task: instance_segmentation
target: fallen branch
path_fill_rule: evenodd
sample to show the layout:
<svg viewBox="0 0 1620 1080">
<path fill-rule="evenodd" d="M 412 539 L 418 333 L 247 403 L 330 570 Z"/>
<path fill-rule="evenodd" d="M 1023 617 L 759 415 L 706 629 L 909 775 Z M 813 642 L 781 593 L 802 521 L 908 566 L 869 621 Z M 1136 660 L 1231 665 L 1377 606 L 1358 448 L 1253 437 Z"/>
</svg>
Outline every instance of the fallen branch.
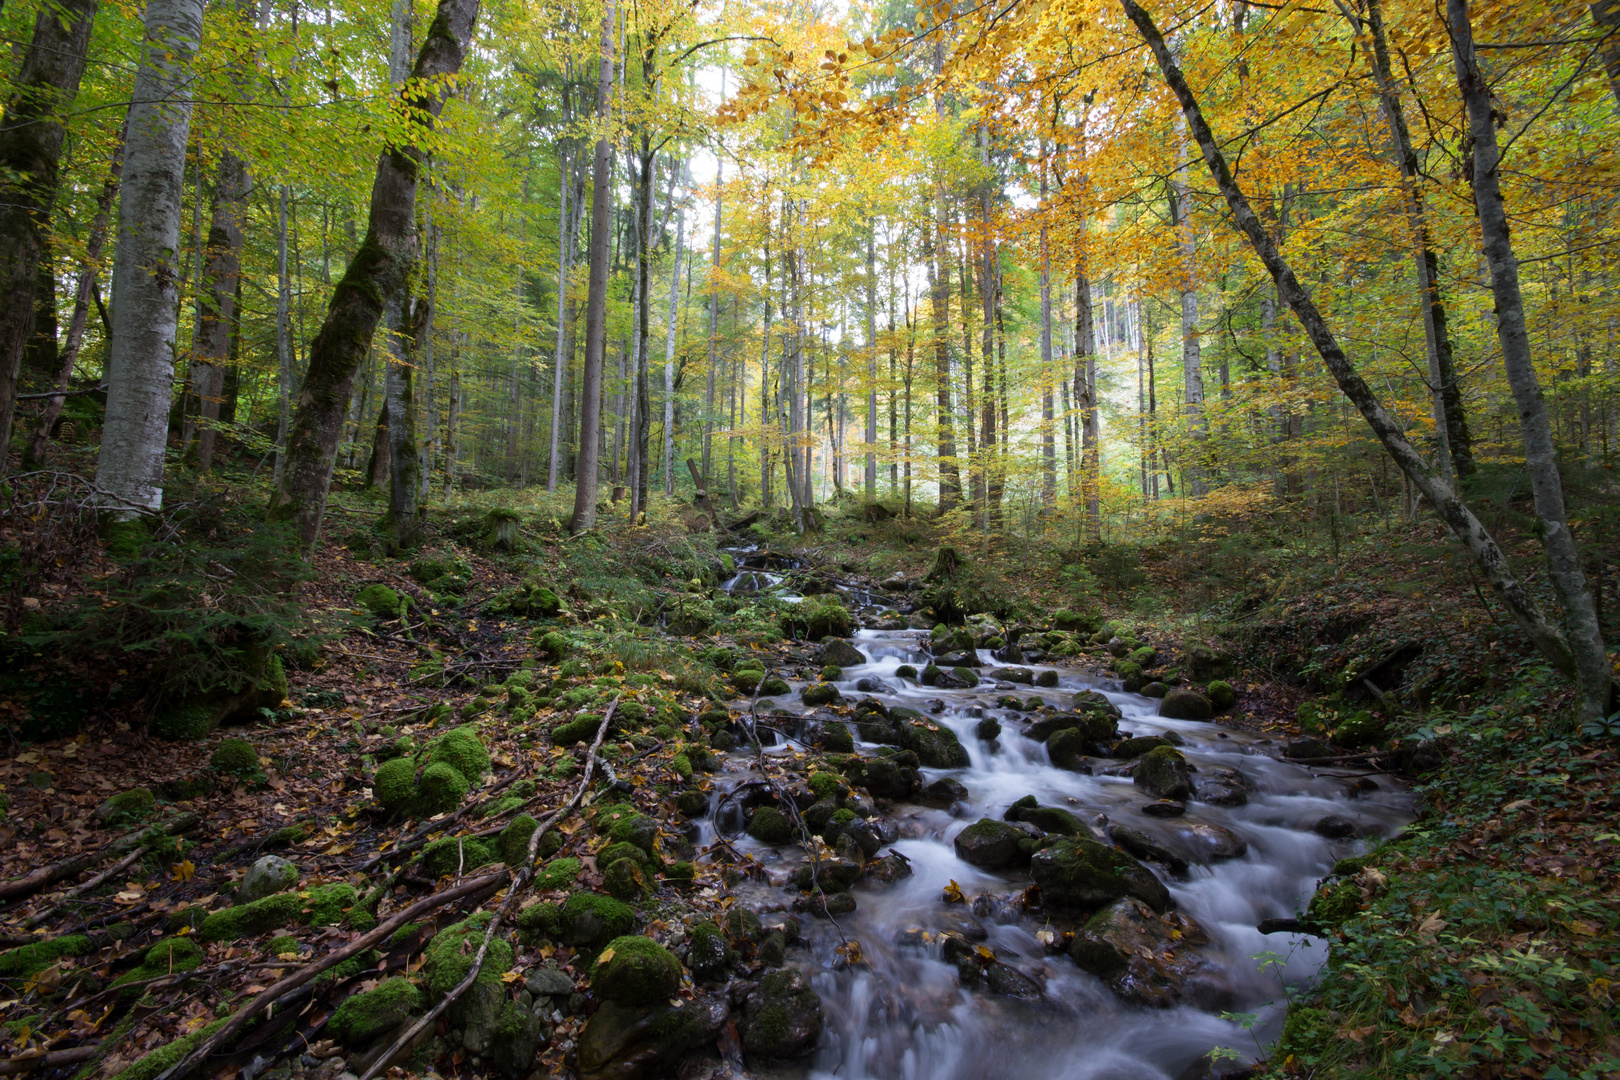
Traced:
<svg viewBox="0 0 1620 1080">
<path fill-rule="evenodd" d="M 7 1075 L 42 1069 L 47 1069 L 76 1064 L 89 1060 L 95 1056 L 99 1048 L 100 1043 L 94 1043 L 65 1050 L 33 1055 L 24 1055 L 0 1061 L 0 1075 Z"/>
<path fill-rule="evenodd" d="M 564 815 L 579 805 L 591 783 L 599 750 L 620 700 L 616 697 L 605 713 L 589 751 L 584 774 L 579 787 L 569 801 L 549 815 L 531 833 L 523 866 L 518 871 L 505 899 L 491 920 L 468 972 L 464 979 L 419 1020 L 394 1040 L 367 1068 L 359 1080 L 370 1080 L 423 1031 L 427 1028 L 477 980 L 494 936 L 517 898 L 533 877 L 540 840 L 546 831 Z"/>
<path fill-rule="evenodd" d="M 75 877 L 115 854 L 121 854 L 141 845 L 141 837 L 147 826 L 128 833 L 92 852 L 83 853 L 39 869 L 25 876 L 0 883 L 0 902 L 27 896 L 66 878 Z M 186 812 L 156 826 L 171 835 L 191 829 L 200 823 L 200 816 Z"/>
<path fill-rule="evenodd" d="M 322 972 L 386 939 L 401 927 L 457 900 L 496 889 L 510 878 L 510 872 L 504 868 L 495 872 L 459 882 L 393 915 L 374 929 L 353 940 L 349 944 L 310 963 L 268 987 L 232 1016 L 230 1021 L 159 1076 L 156 1080 L 179 1080 L 195 1071 L 206 1058 L 240 1032 L 250 1021 L 284 996 L 312 980 Z"/>
<path fill-rule="evenodd" d="M 399 853 L 414 850 L 433 832 L 447 829 L 461 818 L 477 808 L 489 804 L 494 797 L 517 781 L 519 775 L 515 773 L 486 791 L 480 799 L 464 805 L 447 818 L 424 823 L 417 829 L 386 851 L 379 851 L 360 864 L 357 870 L 363 873 L 384 860 Z"/>
</svg>

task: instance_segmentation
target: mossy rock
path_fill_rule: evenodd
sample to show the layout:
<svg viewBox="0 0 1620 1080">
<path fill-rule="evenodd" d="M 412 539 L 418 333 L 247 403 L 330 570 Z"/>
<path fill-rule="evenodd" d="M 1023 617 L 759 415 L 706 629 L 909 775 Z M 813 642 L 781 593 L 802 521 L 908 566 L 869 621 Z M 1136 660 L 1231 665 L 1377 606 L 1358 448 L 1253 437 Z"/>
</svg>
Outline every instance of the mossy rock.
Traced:
<svg viewBox="0 0 1620 1080">
<path fill-rule="evenodd" d="M 271 956 L 279 956 L 286 953 L 300 953 L 300 940 L 294 935 L 283 935 L 271 939 L 265 946 L 265 953 Z"/>
<path fill-rule="evenodd" d="M 1236 703 L 1236 693 L 1234 687 L 1222 679 L 1209 682 L 1205 688 L 1205 695 L 1214 709 L 1220 711 L 1230 708 Z"/>
<path fill-rule="evenodd" d="M 372 788 L 379 805 L 391 812 L 405 811 L 414 800 L 416 784 L 416 765 L 411 757 L 395 757 L 379 765 L 373 777 Z"/>
<path fill-rule="evenodd" d="M 629 903 L 638 902 L 651 893 L 645 866 L 640 860 L 629 858 L 621 858 L 606 864 L 603 873 L 603 886 L 613 898 Z"/>
<path fill-rule="evenodd" d="M 538 820 L 526 813 L 514 819 L 498 836 L 497 845 L 502 862 L 511 867 L 518 868 L 527 861 L 529 841 L 539 825 Z"/>
<path fill-rule="evenodd" d="M 744 693 L 752 693 L 766 677 L 763 670 L 750 667 L 744 667 L 732 671 L 730 677 L 733 686 L 738 690 Z"/>
<path fill-rule="evenodd" d="M 433 995 L 442 996 L 460 984 L 471 970 L 472 961 L 484 939 L 492 913 L 482 912 L 442 930 L 428 945 L 422 970 L 425 984 Z M 476 983 L 500 987 L 500 976 L 511 967 L 514 957 L 512 946 L 498 933 L 490 942 Z"/>
<path fill-rule="evenodd" d="M 819 706 L 832 704 L 841 700 L 842 696 L 837 687 L 828 682 L 820 682 L 813 684 L 807 685 L 801 689 L 800 695 L 804 704 L 808 706 Z"/>
<path fill-rule="evenodd" d="M 790 842 L 793 837 L 793 829 L 786 815 L 776 807 L 766 806 L 756 810 L 748 821 L 747 830 L 750 836 L 764 843 L 776 845 Z"/>
<path fill-rule="evenodd" d="M 687 962 L 695 980 L 702 982 L 717 982 L 724 979 L 730 966 L 739 960 L 739 954 L 731 948 L 725 935 L 715 923 L 705 920 L 694 924 L 690 929 Z"/>
<path fill-rule="evenodd" d="M 451 730 L 428 744 L 426 759 L 429 764 L 441 762 L 454 768 L 471 783 L 481 780 L 491 770 L 491 759 L 489 753 L 473 728 L 464 726 Z"/>
<path fill-rule="evenodd" d="M 135 788 L 112 796 L 103 802 L 92 815 L 95 820 L 110 826 L 119 826 L 133 824 L 150 816 L 155 808 L 155 797 L 151 791 L 145 788 Z"/>
<path fill-rule="evenodd" d="M 1320 887 L 1312 897 L 1307 908 L 1306 921 L 1321 929 L 1335 929 L 1359 913 L 1363 902 L 1360 888 L 1354 881 L 1342 880 Z"/>
<path fill-rule="evenodd" d="M 612 940 L 597 958 L 590 970 L 591 989 L 598 997 L 624 1006 L 641 1007 L 666 1001 L 678 991 L 681 979 L 681 964 L 672 952 L 649 938 L 640 936 L 622 936 Z"/>
<path fill-rule="evenodd" d="M 339 882 L 311 888 L 301 895 L 305 902 L 305 908 L 302 920 L 305 924 L 314 927 L 332 926 L 342 922 L 345 914 L 358 903 L 359 897 L 357 890 L 350 884 Z"/>
<path fill-rule="evenodd" d="M 1135 897 L 1160 913 L 1168 908 L 1170 897 L 1165 887 L 1149 870 L 1123 851 L 1084 837 L 1076 836 L 1061 839 L 1035 853 L 1031 863 L 1031 874 L 1046 904 L 1056 910 L 1095 910 L 1127 895 Z"/>
<path fill-rule="evenodd" d="M 387 619 L 399 616 L 401 607 L 401 596 L 395 590 L 386 585 L 378 583 L 366 586 L 355 595 L 356 606 L 380 619 Z"/>
<path fill-rule="evenodd" d="M 424 995 L 419 987 L 406 978 L 392 978 L 368 991 L 352 995 L 341 1004 L 328 1022 L 327 1031 L 331 1036 L 348 1045 L 359 1046 L 388 1031 L 392 1030 L 425 1007 Z"/>
<path fill-rule="evenodd" d="M 459 770 L 444 762 L 434 762 L 424 770 L 412 801 L 413 810 L 418 816 L 426 818 L 452 811 L 458 808 L 470 790 L 468 780 Z"/>
<path fill-rule="evenodd" d="M 431 879 L 462 873 L 499 861 L 499 857 L 491 847 L 481 839 L 469 837 L 444 837 L 427 845 L 421 853 L 420 860 L 425 875 Z"/>
<path fill-rule="evenodd" d="M 547 890 L 565 888 L 571 885 L 577 878 L 582 866 L 580 860 L 572 857 L 559 857 L 551 860 L 542 866 L 535 876 L 534 888 L 538 890 Z"/>
<path fill-rule="evenodd" d="M 554 728 L 550 734 L 553 745 L 561 747 L 593 742 L 602 722 L 602 716 L 594 714 L 584 714 Z"/>
<path fill-rule="evenodd" d="M 549 934 L 572 946 L 595 946 L 632 931 L 638 919 L 633 908 L 611 897 L 585 891 L 574 893 L 549 916 L 549 922 L 540 924 Z"/>
<path fill-rule="evenodd" d="M 262 775 L 257 751 L 252 744 L 244 740 L 234 738 L 223 740 L 210 756 L 209 769 L 217 774 L 227 775 L 243 780 L 250 780 Z"/>
<path fill-rule="evenodd" d="M 198 1044 L 224 1026 L 231 1018 L 223 1017 L 213 1021 L 192 1034 L 185 1036 L 151 1052 L 114 1075 L 113 1080 L 154 1080 L 184 1058 Z"/>
</svg>

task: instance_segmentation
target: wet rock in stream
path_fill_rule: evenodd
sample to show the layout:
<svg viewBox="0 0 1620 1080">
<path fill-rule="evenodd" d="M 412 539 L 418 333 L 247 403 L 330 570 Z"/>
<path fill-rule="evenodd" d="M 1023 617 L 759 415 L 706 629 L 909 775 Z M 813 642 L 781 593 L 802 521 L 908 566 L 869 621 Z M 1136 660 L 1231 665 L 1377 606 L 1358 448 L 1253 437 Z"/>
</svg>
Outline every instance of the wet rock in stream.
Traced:
<svg viewBox="0 0 1620 1080">
<path fill-rule="evenodd" d="M 1152 872 L 1123 851 L 1084 837 L 1073 837 L 1059 840 L 1035 853 L 1031 861 L 1031 875 L 1046 906 L 1061 911 L 1090 911 L 1127 896 L 1133 896 L 1157 911 L 1168 910 L 1171 900 L 1168 891 Z"/>
<path fill-rule="evenodd" d="M 1069 947 L 1069 954 L 1078 966 L 1104 980 L 1115 993 L 1126 1000 L 1145 1005 L 1168 1006 L 1181 1001 L 1189 978 L 1201 969 L 1203 963 L 1191 947 L 1209 943 L 1206 933 L 1188 917 L 1176 912 L 1161 915 L 1133 896 L 1118 900 L 1091 917 L 1075 935 Z"/>
<path fill-rule="evenodd" d="M 1026 834 L 1014 824 L 982 818 L 957 834 L 954 843 L 955 852 L 962 860 L 980 868 L 994 870 L 1008 868 L 1019 864 L 1029 857 L 1022 847 L 1027 838 Z"/>
</svg>

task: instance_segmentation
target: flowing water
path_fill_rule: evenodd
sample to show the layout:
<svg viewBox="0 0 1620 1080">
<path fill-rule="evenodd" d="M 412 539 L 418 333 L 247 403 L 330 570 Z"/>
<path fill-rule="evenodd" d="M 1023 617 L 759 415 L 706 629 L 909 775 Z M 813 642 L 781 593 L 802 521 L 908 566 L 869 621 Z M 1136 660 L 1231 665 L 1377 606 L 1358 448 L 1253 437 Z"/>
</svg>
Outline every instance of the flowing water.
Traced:
<svg viewBox="0 0 1620 1080">
<path fill-rule="evenodd" d="M 890 689 L 869 696 L 919 709 L 956 732 L 972 761 L 965 770 L 922 769 L 925 783 L 950 775 L 967 788 L 968 798 L 945 811 L 899 803 L 885 818 L 893 849 L 909 860 L 913 874 L 892 885 L 860 883 L 851 891 L 859 907 L 836 923 L 801 916 L 826 1017 L 826 1034 L 810 1075 L 829 1080 L 1046 1080 L 1161 1080 L 1200 1075 L 1209 1050 L 1220 1045 L 1252 1059 L 1282 1024 L 1283 986 L 1311 979 L 1324 958 L 1323 944 L 1303 935 L 1257 932 L 1260 920 L 1294 916 L 1336 859 L 1357 852 L 1364 841 L 1324 839 L 1311 826 L 1328 813 L 1352 819 L 1366 835 L 1392 834 L 1410 820 L 1410 798 L 1380 776 L 1375 786 L 1274 759 L 1274 743 L 1207 723 L 1157 717 L 1158 701 L 1122 691 L 1071 668 L 1058 668 L 1059 687 L 1040 689 L 997 681 L 999 662 L 982 650 L 981 686 L 966 691 L 919 687 L 894 675 L 899 665 L 928 663 L 925 633 L 863 630 L 853 641 L 869 662 L 846 669 L 837 685 L 847 698 L 858 698 L 857 681 L 877 678 Z M 1246 855 L 1199 866 L 1175 877 L 1156 867 L 1179 911 L 1200 924 L 1210 941 L 1199 949 L 1204 965 L 1183 1002 L 1165 1010 L 1127 1004 L 1064 955 L 1048 953 L 1038 936 L 1045 918 L 1014 903 L 1028 883 L 1028 871 L 986 872 L 957 858 L 951 840 L 980 817 L 1000 818 L 1010 804 L 1028 794 L 1093 824 L 1122 823 L 1171 839 L 1175 832 L 1141 812 L 1148 800 L 1126 776 L 1084 775 L 1052 767 L 1044 746 L 1019 733 L 1029 717 L 995 706 L 1000 695 L 1038 696 L 1061 708 L 1081 689 L 1099 689 L 1122 710 L 1121 733 L 1178 735 L 1194 769 L 1235 768 L 1248 780 L 1248 804 L 1225 809 L 1193 800 L 1179 822 L 1226 826 L 1248 844 Z M 937 933 L 949 930 L 982 944 L 1043 988 L 1040 1001 L 1021 1001 L 959 986 L 956 968 L 941 957 Z M 730 843 L 764 862 L 778 884 L 801 856 L 795 846 L 774 849 L 738 832 Z M 796 894 L 775 885 L 742 885 L 742 902 L 762 910 L 783 910 Z M 718 787 L 729 790 L 753 776 L 742 750 L 733 754 Z M 859 942 L 865 963 L 846 968 L 838 962 L 839 931 Z M 988 715 L 1002 720 L 1003 732 L 993 744 L 976 738 L 977 724 Z M 969 902 L 945 904 L 942 890 L 954 879 Z M 778 709 L 800 710 L 796 693 L 774 702 Z M 790 740 L 768 747 L 766 753 L 791 753 L 799 747 Z M 1248 1028 L 1221 1013 L 1255 1014 Z"/>
</svg>

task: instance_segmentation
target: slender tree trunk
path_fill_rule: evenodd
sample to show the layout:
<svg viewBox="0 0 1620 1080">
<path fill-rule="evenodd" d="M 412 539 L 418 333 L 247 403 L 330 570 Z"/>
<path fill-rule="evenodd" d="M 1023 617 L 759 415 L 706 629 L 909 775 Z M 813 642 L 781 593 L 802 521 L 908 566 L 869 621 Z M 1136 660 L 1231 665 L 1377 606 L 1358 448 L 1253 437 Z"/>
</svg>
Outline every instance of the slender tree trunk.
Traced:
<svg viewBox="0 0 1620 1080">
<path fill-rule="evenodd" d="M 1205 422 L 1203 412 L 1204 390 L 1199 323 L 1199 305 L 1197 291 L 1197 254 L 1195 229 L 1191 220 L 1186 147 L 1183 139 L 1181 152 L 1183 160 L 1173 174 L 1171 186 L 1172 198 L 1171 209 L 1181 261 L 1180 305 L 1185 407 L 1192 436 L 1192 460 L 1184 464 L 1187 494 L 1197 495 L 1203 492 Z"/>
<path fill-rule="evenodd" d="M 579 452 L 576 462 L 576 495 L 569 531 L 576 535 L 594 527 L 599 480 L 599 443 L 603 362 L 605 353 L 612 159 L 614 155 L 605 129 L 610 116 L 613 87 L 615 0 L 608 0 L 604 10 L 601 35 L 597 117 L 604 130 L 595 147 L 592 174 L 592 201 L 585 355 L 580 398 L 581 410 Z"/>
<path fill-rule="evenodd" d="M 938 219 L 927 222 L 924 228 L 924 258 L 929 271 L 929 283 L 932 301 L 932 341 L 935 361 L 936 401 L 936 421 L 939 482 L 939 510 L 941 514 L 953 508 L 960 499 L 961 483 L 955 448 L 951 404 L 951 378 L 949 358 L 949 257 L 945 224 L 946 209 L 942 190 L 936 190 L 935 196 L 939 203 Z"/>
<path fill-rule="evenodd" d="M 1342 392 L 1360 412 L 1385 449 L 1472 554 L 1481 571 L 1530 640 L 1559 670 L 1574 673 L 1575 663 L 1568 640 L 1550 622 L 1514 574 L 1501 548 L 1450 486 L 1445 485 L 1406 438 L 1395 417 L 1387 411 L 1349 361 L 1318 308 L 1281 255 L 1231 173 L 1228 164 L 1190 88 L 1148 13 L 1134 0 L 1121 0 L 1122 7 L 1152 50 L 1164 78 L 1178 100 L 1183 115 L 1234 218 L 1269 271 L 1281 295 L 1295 313 Z"/>
<path fill-rule="evenodd" d="M 192 380 L 198 400 L 197 468 L 205 473 L 211 470 L 225 370 L 236 329 L 235 300 L 239 278 L 249 177 L 243 161 L 232 150 L 225 150 L 219 161 L 202 279 L 198 283 L 199 316 L 192 363 Z"/>
<path fill-rule="evenodd" d="M 556 338 L 547 480 L 547 494 L 555 493 L 559 471 L 558 466 L 563 388 L 566 374 L 564 346 L 566 335 L 565 315 L 567 300 L 569 265 L 573 253 L 572 220 L 569 213 L 570 169 L 568 154 L 564 149 L 559 166 L 560 174 L 558 292 Z M 563 113 L 565 122 L 569 120 L 568 96 L 565 91 L 563 98 Z"/>
<path fill-rule="evenodd" d="M 877 462 L 876 449 L 878 438 L 877 375 L 876 305 L 875 221 L 868 219 L 866 258 L 866 347 L 868 356 L 867 369 L 867 415 L 865 439 L 867 446 L 865 469 L 865 497 L 868 502 L 876 501 Z"/>
<path fill-rule="evenodd" d="M 1602 49 L 1605 69 L 1616 104 L 1620 108 L 1620 0 L 1594 0 L 1590 7 L 1593 20 L 1600 32 L 1608 37 Z"/>
<path fill-rule="evenodd" d="M 453 355 L 447 407 L 446 428 L 444 493 L 447 498 L 454 490 L 456 479 L 459 450 L 459 424 L 461 408 L 461 389 L 459 364 L 455 361 L 459 358 Z"/>
<path fill-rule="evenodd" d="M 1469 0 L 1447 0 L 1447 13 L 1456 71 L 1469 122 L 1472 143 L 1473 187 L 1495 302 L 1498 337 L 1509 382 L 1518 410 L 1525 455 L 1551 581 L 1563 611 L 1566 636 L 1573 658 L 1579 695 L 1578 712 L 1583 721 L 1607 715 L 1611 691 L 1611 678 L 1603 634 L 1569 521 L 1550 418 L 1533 363 L 1519 280 L 1519 263 L 1510 238 L 1510 226 L 1500 187 L 1500 155 L 1490 91 L 1475 54 Z"/>
<path fill-rule="evenodd" d="M 718 318 L 718 294 L 712 278 L 707 292 L 708 340 L 708 364 L 706 373 L 704 419 L 701 450 L 702 472 L 706 483 L 710 483 L 714 403 L 716 367 L 719 361 Z M 711 266 L 717 276 L 721 258 L 721 227 L 723 216 L 723 162 L 717 161 L 717 171 L 715 184 L 713 245 Z"/>
<path fill-rule="evenodd" d="M 421 375 L 420 406 L 417 413 L 422 431 L 418 467 L 419 499 L 426 499 L 431 492 L 434 451 L 438 428 L 438 415 L 435 397 L 436 367 L 436 347 L 435 326 L 437 294 L 438 247 L 442 229 L 434 222 L 430 207 L 424 215 L 426 240 L 424 270 L 426 311 L 419 318 L 420 324 L 416 332 L 416 362 Z"/>
<path fill-rule="evenodd" d="M 685 197 L 684 193 L 677 212 L 677 227 L 669 296 L 664 369 L 663 451 L 664 463 L 664 484 L 666 497 L 673 497 L 674 492 L 675 418 L 675 359 L 677 340 L 681 263 L 684 251 Z M 715 224 L 717 249 L 720 222 L 717 214 Z"/>
<path fill-rule="evenodd" d="M 278 366 L 279 406 L 273 481 L 279 487 L 285 472 L 287 441 L 291 420 L 291 408 L 293 392 L 293 361 L 291 348 L 290 303 L 290 282 L 287 263 L 288 222 L 290 187 L 283 183 L 279 188 L 279 205 L 277 239 L 277 282 L 276 335 Z"/>
<path fill-rule="evenodd" d="M 1056 449 L 1053 368 L 1051 261 L 1048 215 L 1047 143 L 1042 138 L 1038 150 L 1039 192 L 1041 218 L 1039 229 L 1040 356 L 1042 391 L 1042 424 L 1041 428 L 1042 470 L 1041 502 L 1044 509 L 1049 511 L 1056 505 Z"/>
<path fill-rule="evenodd" d="M 57 390 L 67 391 L 81 349 L 87 327 L 98 265 L 111 221 L 112 205 L 119 189 L 123 166 L 124 135 L 121 131 L 114 150 L 108 176 L 98 200 L 86 243 L 86 261 L 76 276 L 75 299 L 54 385 Z M 65 396 L 57 395 L 47 399 L 40 421 L 32 435 L 23 459 L 24 467 L 36 467 L 45 461 L 47 445 L 66 401 Z"/>
<path fill-rule="evenodd" d="M 183 172 L 192 111 L 191 62 L 200 41 L 203 15 L 202 0 L 150 0 L 147 6 L 141 64 L 135 80 L 127 130 L 125 171 L 114 262 L 112 328 L 107 360 L 108 397 L 97 476 L 107 510 L 113 518 L 131 518 L 135 507 L 155 510 L 161 507 L 164 459 L 175 355 Z"/>
<path fill-rule="evenodd" d="M 24 351 L 34 330 L 36 293 L 58 182 L 58 169 L 66 131 L 65 112 L 75 99 L 86 62 L 90 34 L 97 8 L 96 0 L 64 0 L 58 5 L 43 5 L 36 16 L 33 34 L 0 121 L 0 472 L 4 472 Z"/>
<path fill-rule="evenodd" d="M 334 290 L 326 318 L 308 353 L 308 368 L 287 447 L 287 467 L 271 499 L 271 519 L 292 521 L 305 545 L 313 545 L 318 534 L 357 367 L 366 354 L 388 299 L 402 287 L 416 258 L 416 205 L 418 176 L 425 152 L 410 142 L 389 146 L 380 154 L 372 192 L 366 236 Z M 478 13 L 479 0 L 440 0 L 404 94 L 413 98 L 409 124 L 430 131 L 442 107 L 445 90 L 431 91 L 460 70 Z"/>
</svg>

